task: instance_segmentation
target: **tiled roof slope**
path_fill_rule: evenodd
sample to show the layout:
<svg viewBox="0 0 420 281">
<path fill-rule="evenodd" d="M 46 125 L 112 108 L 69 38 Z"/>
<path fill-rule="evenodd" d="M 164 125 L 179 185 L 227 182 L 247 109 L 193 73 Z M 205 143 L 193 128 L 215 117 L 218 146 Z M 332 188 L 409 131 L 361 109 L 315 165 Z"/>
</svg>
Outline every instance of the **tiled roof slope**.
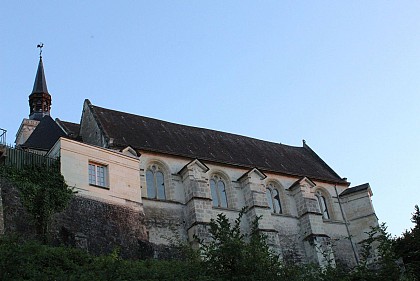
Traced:
<svg viewBox="0 0 420 281">
<path fill-rule="evenodd" d="M 28 139 L 21 147 L 47 151 L 53 147 L 53 146 L 60 137 L 65 137 L 66 134 L 56 123 L 49 115 L 45 115 L 42 119 Z"/>
<path fill-rule="evenodd" d="M 348 184 L 340 177 L 308 147 L 295 147 L 256 139 L 224 132 L 182 125 L 103 108 L 92 105 L 87 99 L 88 103 L 105 134 L 108 137 L 113 139 L 113 145 L 123 147 L 129 145 L 136 149 L 158 152 L 221 163 L 236 165 L 251 168 L 257 167 L 262 170 L 300 176 L 305 176 L 316 179 Z"/>
</svg>

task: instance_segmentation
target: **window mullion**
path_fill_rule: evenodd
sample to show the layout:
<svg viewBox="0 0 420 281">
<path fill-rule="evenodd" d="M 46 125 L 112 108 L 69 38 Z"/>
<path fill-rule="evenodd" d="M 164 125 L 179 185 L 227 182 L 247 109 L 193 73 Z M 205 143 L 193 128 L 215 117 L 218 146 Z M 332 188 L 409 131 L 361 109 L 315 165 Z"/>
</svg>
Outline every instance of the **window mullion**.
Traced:
<svg viewBox="0 0 420 281">
<path fill-rule="evenodd" d="M 158 193 L 157 180 L 156 173 L 157 175 L 156 171 L 153 171 L 153 187 L 155 191 L 155 199 L 159 198 L 158 197 Z"/>
<path fill-rule="evenodd" d="M 97 185 L 99 185 L 99 178 L 100 170 L 98 165 L 95 165 L 96 172 L 95 183 Z"/>
</svg>

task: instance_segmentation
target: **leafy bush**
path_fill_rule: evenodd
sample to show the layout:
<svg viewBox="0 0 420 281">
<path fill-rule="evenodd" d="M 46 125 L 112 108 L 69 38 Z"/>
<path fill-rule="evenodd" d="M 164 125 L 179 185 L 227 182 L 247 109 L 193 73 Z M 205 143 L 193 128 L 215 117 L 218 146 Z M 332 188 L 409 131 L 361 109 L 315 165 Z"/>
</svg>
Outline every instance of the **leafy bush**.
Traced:
<svg viewBox="0 0 420 281">
<path fill-rule="evenodd" d="M 225 214 L 219 214 L 216 220 L 211 220 L 209 231 L 212 239 L 207 244 L 200 240 L 201 248 L 200 250 L 203 257 L 203 263 L 208 275 L 215 279 L 226 280 L 276 280 L 280 274 L 280 266 L 279 257 L 270 251 L 265 238 L 258 230 L 258 217 L 253 223 L 251 233 L 247 234 L 242 233 L 240 227 L 241 221 L 246 209 L 242 210 L 232 226 Z"/>
<path fill-rule="evenodd" d="M 49 168 L 44 165 L 39 166 L 27 166 L 21 169 L 13 168 L 15 167 L 0 166 L 0 175 L 8 179 L 14 183 L 19 190 L 22 203 L 25 208 L 32 218 L 36 228 L 36 231 L 42 241 L 46 242 L 48 230 L 52 215 L 65 209 L 74 192 L 66 185 L 64 178 L 60 173 L 58 168 Z M 59 165 L 59 161 L 54 165 Z"/>
<path fill-rule="evenodd" d="M 414 227 L 410 230 L 403 233 L 401 237 L 398 237 L 395 241 L 395 250 L 398 256 L 402 257 L 403 261 L 406 266 L 408 271 L 414 274 L 419 281 L 420 279 L 420 210 L 418 204 L 415 207 L 415 212 L 413 213 L 411 221 L 414 223 Z"/>
<path fill-rule="evenodd" d="M 95 257 L 81 250 L 63 247 L 52 247 L 41 244 L 38 242 L 22 242 L 14 238 L 2 238 L 0 241 L 0 280 L 8 281 L 9 280 L 86 280 L 90 281 L 95 280 L 157 280 L 212 280 L 202 275 L 200 268 L 192 266 L 191 263 L 177 260 L 167 261 L 149 260 L 143 261 L 121 260 L 116 253 L 107 256 Z"/>
</svg>

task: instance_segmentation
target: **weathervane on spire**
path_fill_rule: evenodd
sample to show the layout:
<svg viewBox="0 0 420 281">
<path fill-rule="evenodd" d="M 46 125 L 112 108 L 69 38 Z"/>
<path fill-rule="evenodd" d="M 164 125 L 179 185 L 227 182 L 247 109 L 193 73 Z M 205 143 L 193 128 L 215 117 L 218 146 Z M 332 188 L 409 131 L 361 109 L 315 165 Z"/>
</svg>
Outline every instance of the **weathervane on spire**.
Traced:
<svg viewBox="0 0 420 281">
<path fill-rule="evenodd" d="M 42 58 L 42 49 L 44 45 L 41 41 L 37 46 L 37 48 L 40 48 L 40 58 Z"/>
</svg>

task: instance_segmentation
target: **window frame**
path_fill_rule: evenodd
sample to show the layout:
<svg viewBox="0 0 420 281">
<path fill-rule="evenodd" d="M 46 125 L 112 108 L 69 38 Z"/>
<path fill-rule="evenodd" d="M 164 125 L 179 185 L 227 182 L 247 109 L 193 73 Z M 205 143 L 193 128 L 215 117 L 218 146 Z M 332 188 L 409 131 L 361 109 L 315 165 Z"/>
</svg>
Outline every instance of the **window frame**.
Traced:
<svg viewBox="0 0 420 281">
<path fill-rule="evenodd" d="M 271 213 L 276 214 L 284 214 L 284 209 L 282 205 L 281 194 L 281 193 L 277 184 L 273 183 L 269 183 L 266 187 L 266 198 L 267 196 L 268 205 L 271 211 Z M 276 205 L 276 201 L 278 205 L 277 207 Z M 276 196 L 275 192 L 276 193 L 278 194 Z"/>
<path fill-rule="evenodd" d="M 229 208 L 229 203 L 227 193 L 227 187 L 226 180 L 220 176 L 218 175 L 214 175 L 210 178 L 209 183 L 212 200 L 212 207 L 219 208 L 225 208 L 225 209 Z M 213 181 L 214 185 L 211 185 Z"/>
<path fill-rule="evenodd" d="M 90 186 L 93 186 L 102 188 L 109 189 L 108 169 L 109 169 L 107 164 L 100 163 L 93 161 L 89 161 L 88 164 L 88 181 Z"/>
<path fill-rule="evenodd" d="M 155 164 L 151 164 L 146 170 L 145 174 L 146 182 L 146 198 L 150 199 L 159 200 L 167 200 L 167 196 L 166 185 L 165 181 L 166 175 L 164 171 L 159 165 Z M 158 174 L 162 175 L 160 180 L 159 181 Z M 150 174 L 152 175 L 152 179 L 150 179 Z M 153 197 L 151 192 L 151 191 L 153 190 Z M 161 195 L 163 191 L 163 196 L 159 196 Z M 163 187 L 159 188 L 159 186 L 160 185 Z M 152 186 L 150 184 L 151 182 Z M 149 181 L 151 180 L 152 182 Z"/>
<path fill-rule="evenodd" d="M 317 201 L 319 209 L 322 215 L 322 218 L 328 220 L 332 219 L 331 218 L 328 202 L 325 196 L 322 192 L 318 190 L 315 195 L 317 197 Z"/>
</svg>

